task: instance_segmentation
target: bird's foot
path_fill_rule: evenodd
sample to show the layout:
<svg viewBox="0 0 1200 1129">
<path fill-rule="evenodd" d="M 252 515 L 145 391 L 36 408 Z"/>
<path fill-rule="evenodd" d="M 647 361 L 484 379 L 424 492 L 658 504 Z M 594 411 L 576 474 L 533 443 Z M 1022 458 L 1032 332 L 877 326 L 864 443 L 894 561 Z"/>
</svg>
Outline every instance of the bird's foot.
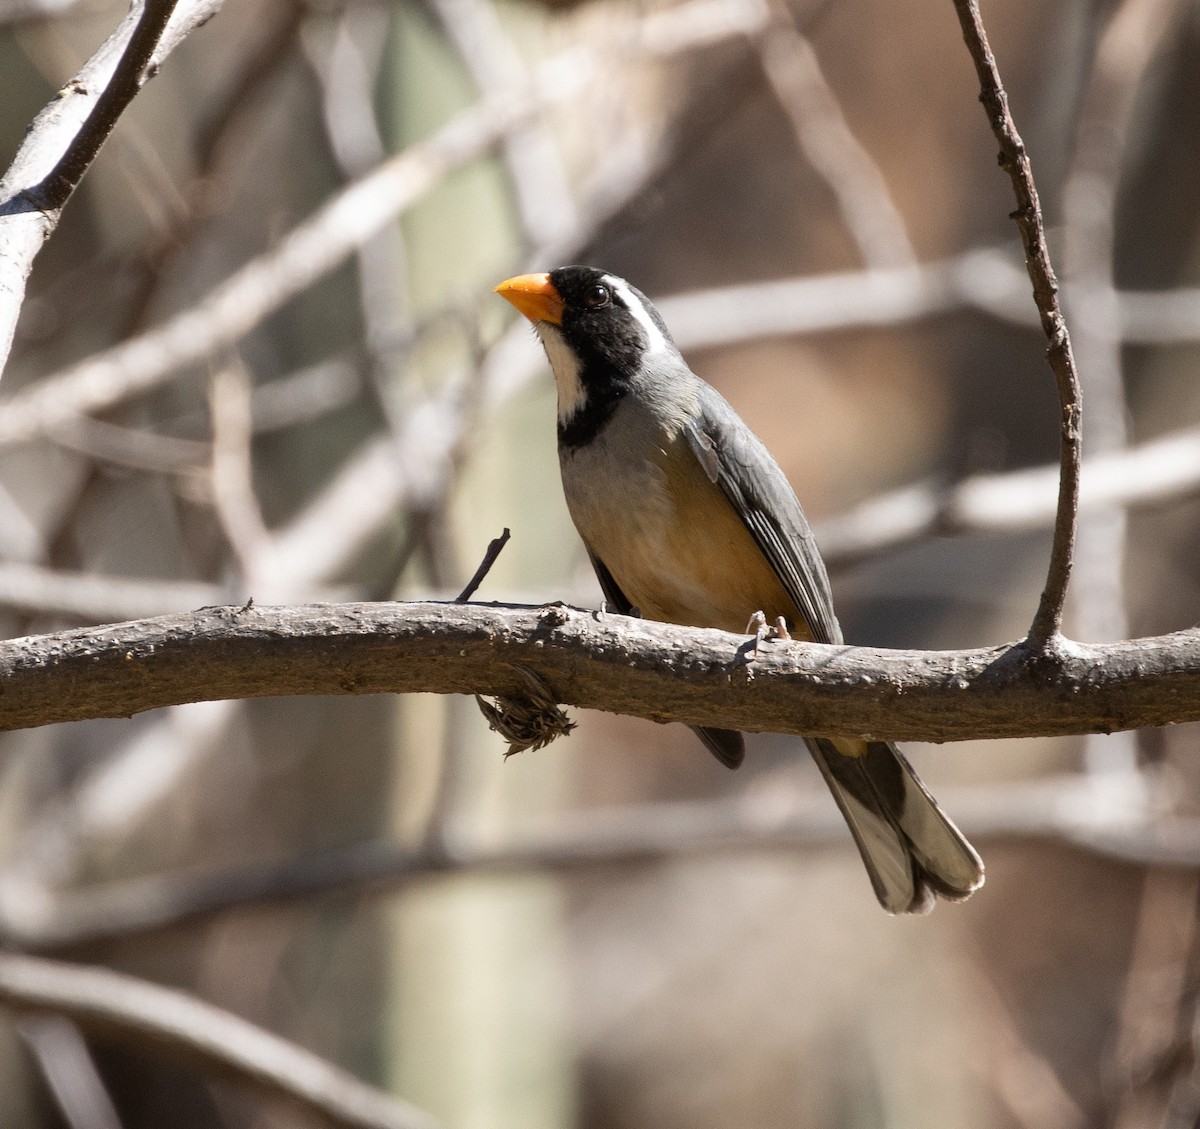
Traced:
<svg viewBox="0 0 1200 1129">
<path fill-rule="evenodd" d="M 764 612 L 760 610 L 754 613 L 748 621 L 745 634 L 754 635 L 754 643 L 752 649 L 752 657 L 757 660 L 759 645 L 765 641 L 780 639 L 790 642 L 791 636 L 783 616 L 777 616 L 775 625 L 768 625 Z"/>
</svg>

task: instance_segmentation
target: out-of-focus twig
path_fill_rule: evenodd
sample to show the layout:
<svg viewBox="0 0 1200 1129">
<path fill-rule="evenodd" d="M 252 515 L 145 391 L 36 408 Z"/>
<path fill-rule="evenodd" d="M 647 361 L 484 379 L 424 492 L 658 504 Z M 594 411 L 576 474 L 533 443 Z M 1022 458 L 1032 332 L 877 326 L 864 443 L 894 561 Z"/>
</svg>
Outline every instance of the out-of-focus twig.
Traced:
<svg viewBox="0 0 1200 1129">
<path fill-rule="evenodd" d="M 756 40 L 763 69 L 779 103 L 789 117 L 800 150 L 830 188 L 865 267 L 888 268 L 911 266 L 917 260 L 903 220 L 877 165 L 852 132 L 837 99 L 826 80 L 812 45 L 797 27 L 791 10 L 783 0 L 772 0 L 772 22 Z"/>
<path fill-rule="evenodd" d="M 1156 1065 L 1172 1055 L 1190 1011 L 1192 960 L 1196 942 L 1200 880 L 1195 872 L 1151 870 L 1145 874 L 1116 1035 L 1107 1071 L 1116 1106 L 1111 1123 L 1118 1129 L 1132 1129 L 1148 1123 L 1142 1083 L 1157 1072 Z"/>
<path fill-rule="evenodd" d="M 965 40 L 981 85 L 981 99 L 1000 148 L 1000 163 L 1010 176 L 1018 205 L 1013 215 L 1022 237 L 1027 267 L 1045 336 L 1049 342 L 1047 358 L 1056 379 L 1060 403 L 1060 472 L 1059 501 L 1046 585 L 1029 632 L 1028 642 L 1036 649 L 1044 649 L 1060 638 L 1064 603 L 1071 572 L 1076 532 L 1081 459 L 1081 415 L 1080 390 L 1068 333 L 1057 295 L 1057 284 L 1050 261 L 1038 195 L 1026 149 L 1016 129 L 981 18 L 977 0 L 954 0 Z"/>
<path fill-rule="evenodd" d="M 1122 346 L 1114 275 L 1117 196 L 1137 91 L 1179 4 L 1177 0 L 1124 0 L 1107 23 L 1099 42 L 1081 106 L 1073 160 L 1063 188 L 1065 301 L 1074 326 L 1074 346 L 1089 411 L 1083 449 L 1088 456 L 1118 452 L 1127 445 L 1127 404 L 1122 363 Z M 1081 514 L 1076 547 L 1075 588 L 1071 609 L 1073 633 L 1084 639 L 1119 639 L 1129 634 L 1125 585 L 1127 512 L 1117 505 Z M 1137 735 L 1089 736 L 1084 743 L 1084 763 L 1094 772 L 1137 774 Z"/>
<path fill-rule="evenodd" d="M 289 54 L 307 10 L 303 3 L 267 5 L 257 23 L 257 37 L 250 42 L 232 82 L 215 97 L 197 131 L 194 149 L 194 170 L 189 184 L 182 189 L 182 201 L 176 217 L 143 250 L 122 321 L 122 337 L 145 326 L 158 286 L 171 267 L 194 247 L 194 238 L 213 212 L 213 197 L 219 195 L 221 163 L 229 147 L 227 143 L 257 101 L 255 96 L 277 73 Z"/>
<path fill-rule="evenodd" d="M 111 1098 L 100 1076 L 90 1051 L 78 1028 L 70 1021 L 58 1015 L 34 1013 L 23 1017 L 16 1026 L 17 1032 L 32 1054 L 69 1129 L 121 1129 L 121 1122 Z"/>
<path fill-rule="evenodd" d="M 98 462 L 164 474 L 175 474 L 198 470 L 210 460 L 210 447 L 208 443 L 140 430 L 85 416 L 77 416 L 54 433 L 53 440 L 57 445 L 84 455 Z"/>
<path fill-rule="evenodd" d="M 52 102 L 35 118 L 11 166 L 0 180 L 0 372 L 6 364 L 25 291 L 25 283 L 35 257 L 56 227 L 61 210 L 126 106 L 147 78 L 183 38 L 219 10 L 220 0 L 146 0 L 141 8 L 135 6 L 116 30 Z"/>
<path fill-rule="evenodd" d="M 207 1069 L 230 1073 L 269 1093 L 289 1099 L 347 1129 L 436 1129 L 430 1115 L 365 1083 L 332 1064 L 294 1044 L 186 994 L 102 968 L 80 966 L 24 955 L 0 952 L 0 1005 L 24 1013 L 60 1014 L 71 1019 L 85 1031 Z"/>
<path fill-rule="evenodd" d="M 77 414 L 96 412 L 162 383 L 184 367 L 225 348 L 333 268 L 457 168 L 489 152 L 499 141 L 547 110 L 577 96 L 601 76 L 608 52 L 621 50 L 655 56 L 682 52 L 719 38 L 745 34 L 762 21 L 761 6 L 753 0 L 692 0 L 680 8 L 702 7 L 704 20 L 685 20 L 675 8 L 671 20 L 649 19 L 613 44 L 572 50 L 539 66 L 530 82 L 485 96 L 432 134 L 342 191 L 289 233 L 273 250 L 248 263 L 194 305 L 157 328 L 89 358 L 8 401 L 0 411 L 0 447 L 35 438 Z"/>
<path fill-rule="evenodd" d="M 0 605 L 35 612 L 77 617 L 94 624 L 159 614 L 172 609 L 181 611 L 228 602 L 235 593 L 219 585 L 179 580 L 160 580 L 70 572 L 16 562 L 0 562 Z"/>
<path fill-rule="evenodd" d="M 451 874 L 569 873 L 593 867 L 631 866 L 701 855 L 764 851 L 785 852 L 850 847 L 842 819 L 823 791 L 800 795 L 750 794 L 705 801 L 639 804 L 579 813 L 539 828 L 526 828 L 506 842 L 483 841 L 453 828 L 418 846 L 384 842 L 369 842 L 275 863 L 245 865 L 205 874 L 162 874 L 55 894 L 12 884 L 8 873 L 0 872 L 0 937 L 13 945 L 43 951 L 95 943 L 193 922 L 240 908 L 289 903 L 338 894 L 376 895 Z M 1148 824 L 1144 812 L 1095 811 L 1091 781 L 1078 775 L 1018 784 L 938 790 L 975 842 L 990 839 L 1042 839 L 1062 841 L 1108 856 L 1193 867 L 1200 856 L 1200 826 L 1195 819 Z M 1157 846 L 1165 838 L 1173 845 L 1170 852 Z"/>
<path fill-rule="evenodd" d="M 72 9 L 83 5 L 84 0 L 0 0 L 0 27 L 18 23 L 47 20 L 67 14 Z"/>
<path fill-rule="evenodd" d="M 975 1003 L 974 1013 L 983 1023 L 978 1042 L 987 1050 L 971 1057 L 971 1063 L 984 1083 L 993 1090 L 1023 1129 L 1082 1129 L 1089 1124 L 1087 1116 L 1052 1065 L 1027 1042 L 1009 1008 L 985 973 L 986 962 L 977 960 L 970 974 L 970 991 Z"/>
<path fill-rule="evenodd" d="M 816 523 L 823 554 L 829 563 L 846 563 L 929 535 L 1016 532 L 1046 527 L 1054 523 L 1059 468 L 1051 465 L 998 474 L 978 475 L 953 484 L 920 483 L 871 498 L 848 512 Z M 1124 450 L 1087 459 L 1083 465 L 1080 498 L 1080 513 L 1103 507 L 1153 506 L 1192 496 L 1200 490 L 1200 428 L 1170 434 Z"/>
<path fill-rule="evenodd" d="M 316 23 L 304 40 L 307 55 L 320 84 L 323 122 L 334 157 L 347 183 L 367 174 L 386 159 L 386 147 L 376 111 L 376 93 L 387 40 L 388 9 L 382 5 L 366 3 L 347 6 L 329 28 Z M 406 283 L 407 251 L 399 223 L 385 224 L 376 237 L 357 247 L 354 258 L 358 279 L 358 298 L 362 316 L 364 348 L 360 363 L 390 431 L 396 436 L 400 430 L 393 379 L 399 366 L 396 343 L 414 340 Z"/>
<path fill-rule="evenodd" d="M 211 476 L 216 513 L 239 565 L 244 582 L 252 593 L 260 574 L 259 564 L 270 543 L 270 537 L 259 508 L 253 485 L 251 395 L 246 373 L 231 363 L 216 373 L 210 385 L 210 403 L 213 431 Z"/>
<path fill-rule="evenodd" d="M 552 244 L 578 227 L 579 219 L 557 148 L 544 122 L 535 116 L 522 128 L 513 131 L 501 143 L 501 152 L 527 245 L 537 247 Z M 432 0 L 431 6 L 481 94 L 504 89 L 519 81 L 526 70 L 508 37 L 491 0 Z"/>
<path fill-rule="evenodd" d="M 848 512 L 815 523 L 824 558 L 833 566 L 847 564 L 929 536 L 1019 532 L 1051 526 L 1056 510 L 1058 467 L 1051 465 L 1000 474 L 975 476 L 953 484 L 919 483 L 873 497 Z M 277 563 L 301 558 L 314 568 L 310 574 L 289 570 L 292 585 L 315 599 L 355 598 L 351 590 L 326 587 L 324 579 L 336 574 L 349 552 L 391 513 L 408 502 L 410 487 L 385 442 L 370 443 L 337 479 L 320 505 L 283 531 L 284 544 L 274 546 Z M 131 619 L 226 602 L 236 594 L 225 587 L 194 582 L 107 577 L 58 571 L 14 562 L 0 563 L 0 605 L 75 616 L 94 623 Z M 1099 506 L 1151 507 L 1189 497 L 1200 491 L 1200 428 L 1167 435 L 1110 455 L 1085 460 L 1080 497 L 1081 514 Z M 330 545 L 321 548 L 321 529 Z"/>
</svg>

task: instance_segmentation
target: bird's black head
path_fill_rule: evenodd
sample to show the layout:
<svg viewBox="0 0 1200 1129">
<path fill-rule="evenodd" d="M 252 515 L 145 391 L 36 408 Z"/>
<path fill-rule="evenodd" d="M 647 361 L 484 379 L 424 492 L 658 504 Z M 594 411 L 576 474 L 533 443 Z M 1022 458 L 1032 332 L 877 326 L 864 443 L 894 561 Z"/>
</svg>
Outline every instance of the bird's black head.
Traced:
<svg viewBox="0 0 1200 1129">
<path fill-rule="evenodd" d="M 648 355 L 659 352 L 670 339 L 666 326 L 647 298 L 626 281 L 596 268 L 584 266 L 565 266 L 549 273 L 550 283 L 562 300 L 561 332 L 587 367 L 591 360 L 633 376 Z"/>
<path fill-rule="evenodd" d="M 678 356 L 662 318 L 643 294 L 623 279 L 591 266 L 564 266 L 544 275 L 527 275 L 508 280 L 495 289 L 534 323 L 549 357 L 559 392 L 559 443 L 567 447 L 581 446 L 595 437 L 612 416 L 621 400 L 645 378 L 649 368 L 674 361 Z"/>
</svg>

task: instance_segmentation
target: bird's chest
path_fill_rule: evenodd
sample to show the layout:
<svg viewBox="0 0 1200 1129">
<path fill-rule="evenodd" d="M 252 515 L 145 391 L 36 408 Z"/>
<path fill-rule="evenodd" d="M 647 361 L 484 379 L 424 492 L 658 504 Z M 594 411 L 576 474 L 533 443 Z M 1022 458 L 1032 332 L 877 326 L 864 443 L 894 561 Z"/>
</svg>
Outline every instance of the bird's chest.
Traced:
<svg viewBox="0 0 1200 1129">
<path fill-rule="evenodd" d="M 723 492 L 706 475 L 681 433 L 628 427 L 611 438 L 602 437 L 583 448 L 560 451 L 564 490 L 573 521 L 590 551 L 603 562 L 627 598 L 646 618 L 740 631 L 757 609 L 794 619 L 792 604 Z"/>
</svg>

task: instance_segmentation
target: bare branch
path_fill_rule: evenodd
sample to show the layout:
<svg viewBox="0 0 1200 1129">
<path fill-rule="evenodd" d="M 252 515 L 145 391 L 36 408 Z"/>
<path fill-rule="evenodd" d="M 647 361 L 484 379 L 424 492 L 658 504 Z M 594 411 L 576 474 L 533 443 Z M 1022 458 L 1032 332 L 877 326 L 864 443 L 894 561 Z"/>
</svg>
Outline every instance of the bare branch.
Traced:
<svg viewBox="0 0 1200 1129">
<path fill-rule="evenodd" d="M 0 871 L 0 939 L 27 950 L 54 951 L 194 923 L 231 910 L 289 904 L 334 895 L 374 896 L 447 875 L 539 872 L 568 874 L 598 866 L 641 866 L 663 860 L 735 852 L 817 850 L 849 845 L 844 822 L 824 792 L 769 789 L 702 801 L 656 802 L 577 812 L 526 828 L 501 842 L 445 827 L 418 845 L 379 841 L 365 842 L 277 862 L 245 864 L 198 874 L 165 873 L 64 891 L 51 890 L 10 871 Z M 1057 840 L 1128 862 L 1195 868 L 1200 857 L 1200 820 L 1169 816 L 1150 824 L 1142 807 L 1131 813 L 1118 809 L 1107 795 L 1099 812 L 1091 780 L 1072 774 L 1007 785 L 938 789 L 940 797 L 975 841 L 1000 838 Z"/>
<path fill-rule="evenodd" d="M 540 65 L 529 83 L 489 94 L 435 132 L 334 196 L 269 252 L 249 262 L 195 304 L 158 327 L 73 366 L 6 402 L 0 415 L 0 447 L 30 440 L 79 415 L 99 411 L 161 384 L 184 367 L 229 346 L 337 265 L 456 169 L 488 153 L 496 144 L 541 114 L 579 94 L 602 71 L 609 52 L 621 49 L 651 55 L 678 53 L 723 37 L 746 34 L 762 22 L 761 9 L 753 0 L 691 0 L 668 13 L 647 20 L 634 35 L 619 37 L 620 42 L 569 51 Z M 704 20 L 685 20 L 693 4 L 701 10 Z"/>
<path fill-rule="evenodd" d="M 369 1085 L 306 1050 L 241 1019 L 186 994 L 105 969 L 81 966 L 4 952 L 0 956 L 0 1004 L 20 1012 L 56 1013 L 70 1018 L 85 1031 L 249 1081 L 265 1091 L 291 1099 L 346 1129 L 437 1129 L 431 1116 Z"/>
<path fill-rule="evenodd" d="M 848 512 L 816 523 L 818 538 L 828 563 L 846 562 L 930 535 L 1018 532 L 1052 526 L 1057 510 L 1058 466 L 1048 465 L 998 474 L 976 475 L 954 484 L 918 483 L 871 498 Z M 1170 434 L 1124 450 L 1087 459 L 1083 465 L 1080 498 L 1080 513 L 1108 506 L 1153 506 L 1194 495 L 1200 488 L 1200 428 Z"/>
<path fill-rule="evenodd" d="M 109 622 L 155 615 L 172 610 L 183 611 L 226 602 L 235 594 L 224 586 L 184 580 L 158 580 L 62 571 L 11 561 L 0 562 L 0 606 L 24 609 L 37 612 L 75 616 L 90 622 Z"/>
<path fill-rule="evenodd" d="M 554 243 L 578 228 L 580 222 L 569 188 L 566 173 L 550 132 L 537 117 L 502 140 L 501 151 L 522 226 L 529 243 L 536 247 Z M 524 68 L 491 0 L 432 0 L 431 7 L 482 95 L 509 87 L 521 78 Z"/>
<path fill-rule="evenodd" d="M 209 398 L 213 433 L 211 479 L 216 512 L 249 591 L 253 591 L 259 575 L 258 563 L 270 545 L 270 536 L 263 520 L 253 487 L 251 393 L 246 373 L 229 364 L 216 373 L 211 383 Z"/>
<path fill-rule="evenodd" d="M 219 10 L 221 0 L 152 0 L 140 10 L 135 7 L 98 51 L 33 122 L 13 162 L 0 183 L 0 372 L 7 360 L 33 259 L 56 227 L 62 207 L 137 89 L 180 41 Z"/>
<path fill-rule="evenodd" d="M 63 207 L 96 157 L 124 111 L 150 75 L 150 64 L 178 0 L 141 0 L 142 10 L 119 62 L 85 120 L 53 168 L 39 184 L 28 189 L 25 194 L 27 200 L 43 211 L 54 212 Z"/>
<path fill-rule="evenodd" d="M 29 1014 L 17 1024 L 17 1032 L 37 1063 L 59 1110 L 69 1129 L 121 1129 L 121 1121 L 85 1040 L 76 1025 L 61 1016 L 49 1014 Z"/>
<path fill-rule="evenodd" d="M 979 12 L 977 0 L 954 0 L 965 40 L 981 84 L 981 99 L 1000 147 L 1000 163 L 1010 176 L 1019 208 L 1013 214 L 1022 237 L 1028 271 L 1043 329 L 1049 343 L 1047 358 L 1056 378 L 1061 408 L 1059 502 L 1047 581 L 1029 633 L 1029 642 L 1042 648 L 1059 637 L 1075 542 L 1081 460 L 1080 390 L 1068 333 L 1057 296 L 1057 283 L 1050 261 L 1037 191 L 1025 147 L 1016 129 Z"/>
<path fill-rule="evenodd" d="M 1048 656 L 1020 644 L 969 651 L 913 652 L 793 643 L 773 645 L 748 662 L 748 641 L 741 636 L 569 609 L 416 603 L 321 605 L 249 609 L 221 608 L 0 643 L 0 728 L 12 729 L 86 718 L 123 716 L 164 705 L 291 694 L 458 693 L 515 696 L 525 689 L 517 668 L 524 667 L 547 683 L 561 702 L 649 718 L 758 731 L 936 741 L 1108 731 L 1200 719 L 1200 628 L 1116 644 L 1067 644 Z"/>
<path fill-rule="evenodd" d="M 780 0 L 772 3 L 773 19 L 756 42 L 764 72 L 780 104 L 789 118 L 800 150 L 832 190 L 845 223 L 866 266 L 878 268 L 911 266 L 916 258 L 905 224 L 877 165 L 852 132 L 833 91 L 829 87 L 810 41 L 800 33 L 790 8 Z"/>
</svg>

